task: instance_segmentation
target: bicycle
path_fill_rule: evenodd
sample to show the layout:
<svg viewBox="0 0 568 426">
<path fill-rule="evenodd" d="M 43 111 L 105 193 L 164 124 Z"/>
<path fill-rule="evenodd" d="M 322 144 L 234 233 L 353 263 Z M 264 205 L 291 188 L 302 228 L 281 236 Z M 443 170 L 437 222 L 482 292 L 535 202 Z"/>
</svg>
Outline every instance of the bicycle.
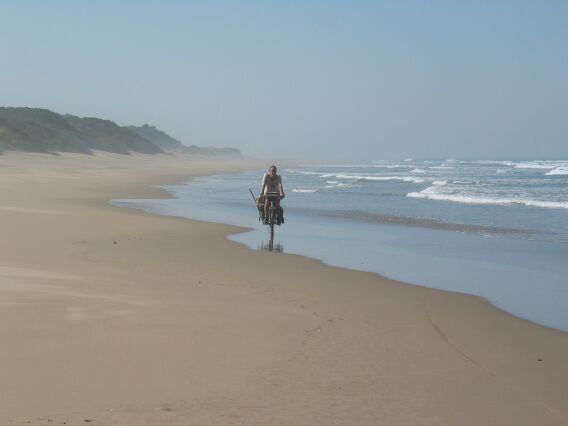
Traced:
<svg viewBox="0 0 568 426">
<path fill-rule="evenodd" d="M 269 192 L 264 195 L 262 195 L 257 199 L 255 199 L 259 212 L 259 220 L 265 224 L 269 226 L 269 231 L 270 237 L 269 244 L 271 248 L 274 240 L 275 225 L 280 225 L 284 223 L 284 219 L 281 214 L 282 211 L 280 205 L 277 206 L 275 202 L 280 200 L 282 198 L 278 192 Z M 267 199 L 271 201 L 267 214 L 267 218 L 264 218 L 264 204 L 267 200 Z"/>
<path fill-rule="evenodd" d="M 265 201 L 270 200 L 271 202 L 268 211 L 268 216 L 264 222 L 269 226 L 270 236 L 270 242 L 272 243 L 274 239 L 274 226 L 282 224 L 281 212 L 281 207 L 276 205 L 275 201 L 280 201 L 281 197 L 278 192 L 267 192 L 264 197 Z"/>
</svg>

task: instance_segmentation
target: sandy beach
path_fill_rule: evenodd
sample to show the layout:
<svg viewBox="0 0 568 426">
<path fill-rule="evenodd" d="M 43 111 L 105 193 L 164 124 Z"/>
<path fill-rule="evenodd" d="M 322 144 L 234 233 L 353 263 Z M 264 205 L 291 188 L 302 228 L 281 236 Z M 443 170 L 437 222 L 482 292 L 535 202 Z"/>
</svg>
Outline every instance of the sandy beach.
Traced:
<svg viewBox="0 0 568 426">
<path fill-rule="evenodd" d="M 376 275 L 327 266 L 317 261 L 287 254 L 252 251 L 224 237 L 240 230 L 235 227 L 155 215 L 110 205 L 113 198 L 152 198 L 169 196 L 156 185 L 185 181 L 193 176 L 267 166 L 262 163 L 225 161 L 178 155 L 51 155 L 11 153 L 0 156 L 0 222 L 2 226 L 0 252 L 0 425 L 24 424 L 171 425 L 568 425 L 568 334 L 539 326 L 506 314 L 479 298 L 400 283 Z"/>
</svg>

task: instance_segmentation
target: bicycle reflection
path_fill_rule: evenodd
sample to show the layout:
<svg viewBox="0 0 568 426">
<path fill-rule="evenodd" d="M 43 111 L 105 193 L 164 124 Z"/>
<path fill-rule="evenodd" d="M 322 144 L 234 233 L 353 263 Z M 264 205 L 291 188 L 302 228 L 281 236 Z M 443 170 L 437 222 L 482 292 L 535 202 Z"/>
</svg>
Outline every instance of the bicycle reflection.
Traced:
<svg viewBox="0 0 568 426">
<path fill-rule="evenodd" d="M 258 248 L 258 250 L 269 251 L 279 252 L 283 252 L 284 248 L 283 244 L 278 243 L 274 243 L 271 241 L 265 242 L 267 241 L 263 241 Z"/>
</svg>

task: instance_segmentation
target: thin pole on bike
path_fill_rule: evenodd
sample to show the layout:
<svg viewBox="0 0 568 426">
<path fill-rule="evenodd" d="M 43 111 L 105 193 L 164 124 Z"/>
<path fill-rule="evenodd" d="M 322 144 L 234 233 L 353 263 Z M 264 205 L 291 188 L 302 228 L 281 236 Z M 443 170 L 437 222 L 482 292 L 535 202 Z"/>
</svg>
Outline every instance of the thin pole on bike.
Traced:
<svg viewBox="0 0 568 426">
<path fill-rule="evenodd" d="M 262 219 L 260 211 L 257 204 L 256 203 L 256 199 L 254 195 L 254 194 L 250 188 L 249 189 L 249 190 L 253 199 L 254 202 L 257 207 L 257 209 L 259 216 L 259 220 L 261 221 Z"/>
<path fill-rule="evenodd" d="M 253 199 L 256 205 L 256 199 L 252 191 L 253 190 L 249 188 L 249 190 Z"/>
</svg>

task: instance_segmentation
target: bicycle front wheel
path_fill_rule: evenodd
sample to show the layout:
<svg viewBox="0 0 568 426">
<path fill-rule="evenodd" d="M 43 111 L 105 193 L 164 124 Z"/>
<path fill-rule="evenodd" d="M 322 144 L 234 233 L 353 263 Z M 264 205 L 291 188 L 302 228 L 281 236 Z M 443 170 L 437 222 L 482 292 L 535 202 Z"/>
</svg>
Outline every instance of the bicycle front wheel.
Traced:
<svg viewBox="0 0 568 426">
<path fill-rule="evenodd" d="M 276 220 L 275 213 L 276 213 L 274 208 L 271 204 L 269 219 L 270 233 L 270 241 L 273 242 L 274 238 L 274 228 Z"/>
</svg>

